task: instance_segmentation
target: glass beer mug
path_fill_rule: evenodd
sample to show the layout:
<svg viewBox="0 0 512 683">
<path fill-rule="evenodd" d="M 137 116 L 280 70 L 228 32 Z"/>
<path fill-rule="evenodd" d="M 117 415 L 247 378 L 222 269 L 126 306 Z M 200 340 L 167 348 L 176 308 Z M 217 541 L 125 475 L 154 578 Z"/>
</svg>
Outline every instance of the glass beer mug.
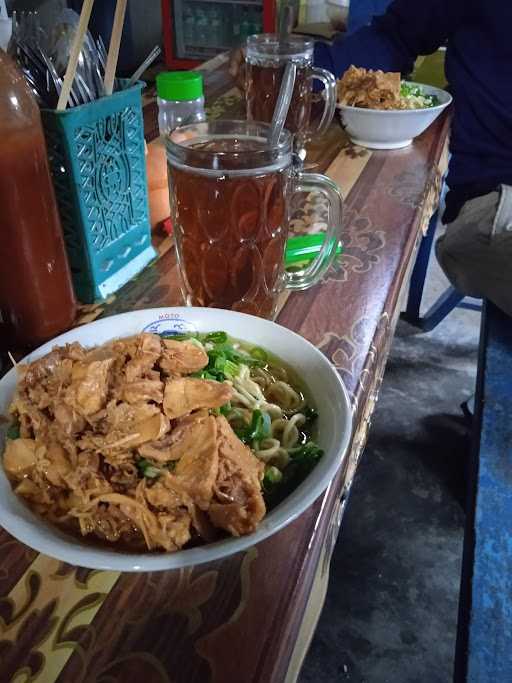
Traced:
<svg viewBox="0 0 512 683">
<path fill-rule="evenodd" d="M 186 305 L 226 308 L 271 318 L 275 315 L 278 295 L 286 288 L 294 290 L 306 289 L 320 280 L 334 260 L 341 233 L 342 199 L 338 186 L 324 175 L 303 172 L 293 166 L 292 135 L 284 129 L 276 146 L 270 147 L 268 140 L 270 125 L 262 123 L 216 120 L 177 128 L 167 140 L 167 152 L 171 213 L 175 235 L 182 293 Z M 318 192 L 327 198 L 329 210 L 328 225 L 324 242 L 316 259 L 300 272 L 287 273 L 284 267 L 284 257 L 290 217 L 290 204 L 295 193 Z"/>
<path fill-rule="evenodd" d="M 246 111 L 248 120 L 271 123 L 286 63 L 290 60 L 296 64 L 296 73 L 294 89 L 285 127 L 294 135 L 296 148 L 302 147 L 308 137 L 323 134 L 331 124 L 335 112 L 336 102 L 336 80 L 330 72 L 313 66 L 314 42 L 298 35 L 280 36 L 273 33 L 248 36 L 246 54 Z M 310 125 L 313 79 L 319 79 L 324 85 L 324 110 L 317 129 L 311 129 Z"/>
</svg>

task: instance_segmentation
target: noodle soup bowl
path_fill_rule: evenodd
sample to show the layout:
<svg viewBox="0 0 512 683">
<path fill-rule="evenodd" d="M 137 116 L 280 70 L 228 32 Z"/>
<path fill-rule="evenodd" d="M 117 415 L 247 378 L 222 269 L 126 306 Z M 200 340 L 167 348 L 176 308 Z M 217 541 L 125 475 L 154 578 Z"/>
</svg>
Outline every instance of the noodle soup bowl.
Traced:
<svg viewBox="0 0 512 683">
<path fill-rule="evenodd" d="M 49 352 L 54 346 L 74 342 L 90 347 L 145 331 L 160 334 L 202 333 L 223 330 L 233 337 L 248 344 L 264 348 L 295 373 L 318 412 L 315 440 L 324 451 L 324 455 L 306 479 L 287 497 L 264 517 L 254 533 L 239 537 L 227 537 L 211 543 L 170 553 L 161 552 L 133 553 L 116 550 L 115 544 L 109 546 L 68 534 L 33 513 L 13 491 L 4 471 L 0 467 L 0 525 L 17 539 L 36 550 L 71 564 L 97 569 L 140 572 L 175 569 L 217 560 L 245 550 L 271 536 L 302 514 L 325 490 L 346 459 L 352 426 L 351 407 L 342 381 L 333 366 L 321 352 L 302 337 L 271 321 L 241 313 L 220 309 L 185 307 L 142 310 L 106 318 L 67 332 L 41 347 L 25 358 L 23 362 L 33 361 Z M 0 415 L 6 416 L 16 388 L 16 370 L 12 369 L 0 381 Z M 5 422 L 0 433 L 0 452 L 4 450 L 6 431 Z"/>
<path fill-rule="evenodd" d="M 401 110 L 381 110 L 337 104 L 343 127 L 353 143 L 366 148 L 388 150 L 404 148 L 412 144 L 413 140 L 424 132 L 452 102 L 452 97 L 448 92 L 436 87 L 411 82 L 407 82 L 408 85 L 419 86 L 425 95 L 434 95 L 440 103 L 433 107 Z"/>
</svg>

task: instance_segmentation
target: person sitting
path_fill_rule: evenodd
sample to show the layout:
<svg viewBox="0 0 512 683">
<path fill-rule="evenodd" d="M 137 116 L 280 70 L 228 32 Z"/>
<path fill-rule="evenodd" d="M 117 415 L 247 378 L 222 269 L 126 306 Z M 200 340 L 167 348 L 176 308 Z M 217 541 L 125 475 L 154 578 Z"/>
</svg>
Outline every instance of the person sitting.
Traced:
<svg viewBox="0 0 512 683">
<path fill-rule="evenodd" d="M 331 44 L 318 41 L 315 46 L 315 63 L 340 78 L 350 66 L 410 74 L 417 56 L 430 54 L 446 44 L 446 75 L 454 100 L 450 146 L 451 157 L 446 181 L 449 189 L 443 219 L 447 231 L 437 241 L 436 252 L 442 268 L 455 288 L 465 295 L 488 298 L 508 314 L 512 315 L 512 210 L 512 41 L 509 34 L 512 21 L 512 3 L 501 0 L 428 0 L 394 0 L 383 15 L 375 17 L 370 24 L 347 36 L 342 36 Z M 233 57 L 231 68 L 233 74 L 239 73 L 240 55 Z"/>
</svg>

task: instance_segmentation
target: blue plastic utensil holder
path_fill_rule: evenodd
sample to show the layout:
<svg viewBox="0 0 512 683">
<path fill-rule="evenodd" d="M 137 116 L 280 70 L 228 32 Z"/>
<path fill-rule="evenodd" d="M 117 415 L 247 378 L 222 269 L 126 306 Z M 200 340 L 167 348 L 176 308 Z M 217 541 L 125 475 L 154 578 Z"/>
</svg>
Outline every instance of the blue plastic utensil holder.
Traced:
<svg viewBox="0 0 512 683">
<path fill-rule="evenodd" d="M 90 303 L 109 296 L 141 271 L 157 254 L 152 246 L 148 204 L 141 94 L 143 83 L 139 82 L 130 88 L 87 104 L 62 111 L 42 110 L 49 160 L 76 294 L 81 303 Z"/>
</svg>

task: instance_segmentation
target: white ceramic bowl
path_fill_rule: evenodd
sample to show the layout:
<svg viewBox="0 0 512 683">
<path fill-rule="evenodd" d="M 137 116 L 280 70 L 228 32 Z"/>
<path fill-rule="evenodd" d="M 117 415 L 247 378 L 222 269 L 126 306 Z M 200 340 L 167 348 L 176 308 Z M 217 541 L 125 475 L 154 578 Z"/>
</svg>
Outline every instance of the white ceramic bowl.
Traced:
<svg viewBox="0 0 512 683">
<path fill-rule="evenodd" d="M 440 104 L 431 108 L 407 110 L 379 110 L 341 105 L 337 105 L 344 127 L 352 142 L 361 146 L 374 149 L 395 149 L 405 147 L 411 144 L 413 139 L 424 132 L 451 102 L 452 98 L 449 93 L 436 87 L 420 84 L 414 84 L 420 86 L 425 94 L 438 96 Z"/>
<path fill-rule="evenodd" d="M 147 554 L 128 554 L 86 544 L 48 524 L 32 513 L 22 501 L 14 494 L 2 468 L 0 468 L 0 523 L 10 533 L 19 540 L 38 551 L 75 565 L 99 569 L 110 569 L 124 571 L 151 571 L 173 569 L 215 560 L 243 550 L 270 536 L 288 524 L 309 507 L 326 488 L 345 458 L 351 432 L 351 408 L 341 379 L 331 364 L 321 352 L 300 336 L 279 325 L 263 319 L 231 311 L 203 308 L 162 308 L 133 312 L 106 318 L 68 332 L 39 348 L 23 360 L 31 361 L 47 353 L 54 345 L 77 341 L 86 346 L 98 345 L 112 339 L 146 331 L 158 333 L 172 330 L 177 332 L 225 330 L 229 335 L 265 348 L 279 357 L 298 373 L 311 394 L 318 410 L 318 443 L 325 451 L 325 455 L 304 482 L 287 498 L 263 519 L 256 532 L 247 536 L 222 540 L 205 546 L 171 553 Z M 16 384 L 16 374 L 13 368 L 0 382 L 0 414 L 6 415 Z M 5 428 L 0 435 L 0 452 L 4 452 Z"/>
</svg>

